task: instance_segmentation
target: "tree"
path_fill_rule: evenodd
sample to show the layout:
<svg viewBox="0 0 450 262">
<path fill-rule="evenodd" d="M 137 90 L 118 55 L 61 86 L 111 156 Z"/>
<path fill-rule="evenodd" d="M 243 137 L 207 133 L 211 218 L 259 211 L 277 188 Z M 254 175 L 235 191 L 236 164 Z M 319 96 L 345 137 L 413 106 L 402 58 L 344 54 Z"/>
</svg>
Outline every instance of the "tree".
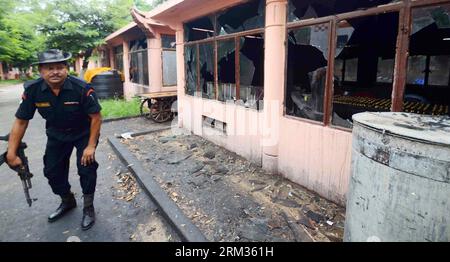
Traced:
<svg viewBox="0 0 450 262">
<path fill-rule="evenodd" d="M 56 48 L 71 52 L 75 56 L 81 55 L 85 57 L 83 66 L 85 70 L 94 48 L 104 43 L 104 38 L 111 33 L 132 21 L 130 9 L 134 6 L 143 11 L 148 11 L 165 0 L 154 0 L 151 5 L 145 0 L 79 0 L 75 1 L 59 0 L 20 0 L 16 1 L 0 0 L 0 60 L 22 68 L 26 67 L 37 58 L 37 52 L 50 48 Z"/>
<path fill-rule="evenodd" d="M 112 21 L 114 25 L 114 29 L 116 30 L 126 25 L 132 21 L 132 18 L 130 14 L 130 10 L 133 5 L 133 0 L 110 0 L 112 1 L 107 1 L 105 4 L 106 12 L 110 14 Z"/>
<path fill-rule="evenodd" d="M 22 0 L 14 2 L 10 1 L 0 0 L 0 4 L 2 7 L 0 10 L 0 61 L 6 62 L 13 66 L 18 67 L 23 71 L 35 60 L 36 54 L 44 48 L 44 42 L 42 36 L 36 32 L 36 26 L 37 22 L 40 18 L 40 16 L 36 16 L 32 9 L 38 5 L 37 0 Z"/>
<path fill-rule="evenodd" d="M 41 26 L 41 32 L 43 32 L 46 38 L 46 45 L 50 48 L 56 48 L 71 52 L 76 56 L 82 54 L 85 59 L 83 65 L 83 69 L 87 68 L 89 59 L 95 47 L 101 45 L 105 37 L 116 29 L 112 15 L 106 11 L 104 5 L 97 5 L 99 1 L 87 0 L 73 1 L 57 0 L 52 3 L 54 9 Z"/>
<path fill-rule="evenodd" d="M 151 6 L 152 9 L 161 4 L 167 1 L 168 0 L 154 0 Z"/>
</svg>

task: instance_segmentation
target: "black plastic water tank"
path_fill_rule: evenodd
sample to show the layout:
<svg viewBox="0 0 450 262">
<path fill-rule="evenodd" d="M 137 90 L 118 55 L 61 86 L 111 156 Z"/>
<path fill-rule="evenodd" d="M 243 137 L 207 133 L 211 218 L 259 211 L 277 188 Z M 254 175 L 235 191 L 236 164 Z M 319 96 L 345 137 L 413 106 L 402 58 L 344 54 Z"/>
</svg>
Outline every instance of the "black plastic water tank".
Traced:
<svg viewBox="0 0 450 262">
<path fill-rule="evenodd" d="M 111 70 L 100 73 L 93 78 L 91 82 L 91 85 L 95 90 L 98 98 L 102 99 L 109 98 L 123 98 L 123 83 L 119 74 L 116 70 Z"/>
</svg>

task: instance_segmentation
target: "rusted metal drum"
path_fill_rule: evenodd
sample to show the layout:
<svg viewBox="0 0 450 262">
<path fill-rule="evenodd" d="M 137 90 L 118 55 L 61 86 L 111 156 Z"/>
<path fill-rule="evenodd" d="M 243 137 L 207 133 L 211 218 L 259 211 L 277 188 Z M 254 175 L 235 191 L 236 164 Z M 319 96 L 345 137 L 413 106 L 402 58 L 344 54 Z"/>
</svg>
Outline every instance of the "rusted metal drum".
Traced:
<svg viewBox="0 0 450 262">
<path fill-rule="evenodd" d="M 352 170 L 347 201 L 344 241 L 450 241 L 450 118 L 401 113 L 386 112 L 388 113 L 361 113 L 353 116 L 354 123 L 352 149 Z"/>
<path fill-rule="evenodd" d="M 116 98 L 122 98 L 124 94 L 123 87 L 123 83 L 119 74 L 116 70 L 107 71 L 97 74 L 92 80 L 91 85 L 95 90 L 97 95 L 99 99 Z"/>
</svg>

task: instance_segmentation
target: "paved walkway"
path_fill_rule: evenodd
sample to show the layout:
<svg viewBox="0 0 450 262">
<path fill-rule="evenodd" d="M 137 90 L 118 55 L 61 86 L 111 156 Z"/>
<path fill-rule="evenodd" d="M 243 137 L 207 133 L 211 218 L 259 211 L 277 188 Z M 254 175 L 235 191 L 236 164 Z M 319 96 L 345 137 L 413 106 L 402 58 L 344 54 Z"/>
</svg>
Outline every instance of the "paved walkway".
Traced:
<svg viewBox="0 0 450 262">
<path fill-rule="evenodd" d="M 78 203 L 78 208 L 59 221 L 51 224 L 47 222 L 47 215 L 59 205 L 59 198 L 53 194 L 42 172 L 43 166 L 42 158 L 45 147 L 46 139 L 44 127 L 44 121 L 37 112 L 30 124 L 24 139 L 29 146 L 26 152 L 30 162 L 30 168 L 34 175 L 32 181 L 33 187 L 30 191 L 31 196 L 38 199 L 30 208 L 26 203 L 19 178 L 3 164 L 0 169 L 0 241 L 96 241 L 177 241 L 178 237 L 166 224 L 159 214 L 154 205 L 143 193 L 139 193 L 130 199 L 120 199 L 126 186 L 122 180 L 127 178 L 126 169 L 116 158 L 106 141 L 106 136 L 132 131 L 143 131 L 162 127 L 141 118 L 107 123 L 102 126 L 102 135 L 96 155 L 97 159 L 100 164 L 95 204 L 97 213 L 97 221 L 93 228 L 86 232 L 80 231 L 80 225 L 82 213 L 82 205 L 81 190 L 75 164 L 75 153 L 71 157 L 70 181 Z M 4 135 L 9 132 L 14 119 L 14 114 L 19 104 L 22 91 L 22 85 L 0 87 L 0 134 Z M 0 151 L 4 152 L 6 148 L 6 143 L 0 143 Z"/>
</svg>

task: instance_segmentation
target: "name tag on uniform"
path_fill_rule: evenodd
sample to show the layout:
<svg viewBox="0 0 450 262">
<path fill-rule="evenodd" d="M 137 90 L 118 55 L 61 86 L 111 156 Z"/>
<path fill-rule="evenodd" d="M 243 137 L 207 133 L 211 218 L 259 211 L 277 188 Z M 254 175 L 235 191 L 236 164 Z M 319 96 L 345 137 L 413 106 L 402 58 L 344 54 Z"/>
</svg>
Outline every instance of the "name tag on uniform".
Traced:
<svg viewBox="0 0 450 262">
<path fill-rule="evenodd" d="M 78 102 L 64 102 L 64 105 L 77 105 L 80 103 Z"/>
<path fill-rule="evenodd" d="M 51 107 L 49 106 L 51 106 L 49 102 L 42 102 L 38 103 L 35 103 L 35 106 L 39 108 Z"/>
</svg>

